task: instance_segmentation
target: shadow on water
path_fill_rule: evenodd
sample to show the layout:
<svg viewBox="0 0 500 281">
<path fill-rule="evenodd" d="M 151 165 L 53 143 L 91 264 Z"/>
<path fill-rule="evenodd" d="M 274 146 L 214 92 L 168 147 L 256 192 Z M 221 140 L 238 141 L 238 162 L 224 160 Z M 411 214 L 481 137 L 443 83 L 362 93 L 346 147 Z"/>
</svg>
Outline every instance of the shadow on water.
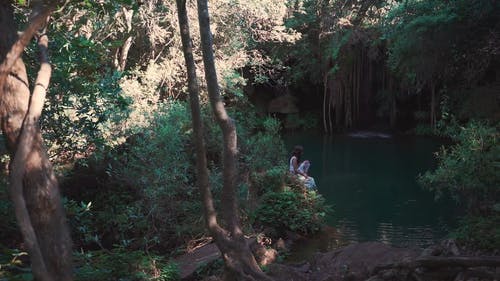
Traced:
<svg viewBox="0 0 500 281">
<path fill-rule="evenodd" d="M 326 232 L 313 239 L 308 243 L 302 243 L 294 252 L 303 255 L 302 251 L 311 251 L 315 249 L 322 251 L 330 250 L 341 244 L 365 241 L 378 241 L 395 246 L 414 247 L 424 247 L 445 236 L 456 223 L 457 209 L 454 202 L 450 199 L 435 200 L 433 193 L 419 186 L 416 179 L 418 175 L 436 167 L 434 154 L 443 143 L 438 140 L 430 138 L 409 136 L 391 136 L 374 133 L 367 133 L 338 136 L 311 135 L 309 132 L 285 135 L 285 144 L 290 151 L 296 143 L 304 146 L 303 160 L 308 159 L 312 162 L 310 173 L 317 181 L 318 190 L 325 198 L 328 203 L 334 206 L 334 213 L 326 220 L 332 228 L 327 228 Z"/>
</svg>

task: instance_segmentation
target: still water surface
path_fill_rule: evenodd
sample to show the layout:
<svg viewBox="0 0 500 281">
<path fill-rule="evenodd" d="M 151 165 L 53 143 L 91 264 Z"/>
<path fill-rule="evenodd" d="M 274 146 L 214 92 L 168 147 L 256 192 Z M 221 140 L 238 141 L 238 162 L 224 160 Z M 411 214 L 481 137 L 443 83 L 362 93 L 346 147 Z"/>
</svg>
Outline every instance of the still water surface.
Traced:
<svg viewBox="0 0 500 281">
<path fill-rule="evenodd" d="M 432 192 L 422 189 L 417 183 L 416 179 L 418 175 L 436 166 L 434 154 L 442 144 L 438 140 L 423 137 L 393 136 L 363 133 L 341 136 L 328 136 L 301 133 L 285 135 L 285 144 L 290 152 L 296 143 L 304 146 L 303 160 L 308 159 L 312 162 L 310 173 L 315 179 L 318 186 L 318 190 L 333 207 L 334 213 L 328 217 L 328 224 L 333 227 L 307 243 L 299 245 L 304 251 L 329 250 L 340 243 L 367 241 L 378 241 L 396 246 L 424 247 L 445 236 L 452 227 L 456 225 L 457 208 L 452 200 L 448 199 L 435 200 Z"/>
</svg>

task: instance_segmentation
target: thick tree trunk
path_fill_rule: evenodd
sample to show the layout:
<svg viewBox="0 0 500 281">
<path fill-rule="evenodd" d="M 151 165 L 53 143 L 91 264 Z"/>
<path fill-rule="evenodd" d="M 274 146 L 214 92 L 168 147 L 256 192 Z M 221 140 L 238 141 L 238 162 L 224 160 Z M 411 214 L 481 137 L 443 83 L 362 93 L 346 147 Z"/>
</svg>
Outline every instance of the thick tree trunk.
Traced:
<svg viewBox="0 0 500 281">
<path fill-rule="evenodd" d="M 222 199 L 223 205 L 222 211 L 229 230 L 229 232 L 219 226 L 210 190 L 205 149 L 198 94 L 199 90 L 194 62 L 185 0 L 176 0 L 184 54 L 188 72 L 188 80 L 190 96 L 190 101 L 197 158 L 197 181 L 201 191 L 205 214 L 206 224 L 217 245 L 223 256 L 226 265 L 225 280 L 272 280 L 261 271 L 252 254 L 241 231 L 236 200 L 235 188 L 237 172 L 236 163 L 237 146 L 235 125 L 226 112 L 223 104 L 220 99 L 218 85 L 213 56 L 211 36 L 209 26 L 208 9 L 206 1 L 198 1 L 198 9 L 203 48 L 203 53 L 206 77 L 210 101 L 217 120 L 223 132 L 224 148 L 224 182 L 223 191 L 224 195 Z"/>
<path fill-rule="evenodd" d="M 51 68 L 47 58 L 47 51 L 48 39 L 46 35 L 39 38 L 40 56 L 41 64 L 31 99 L 29 89 L 25 66 L 20 56 L 25 47 L 39 28 L 44 25 L 50 13 L 50 9 L 45 8 L 38 10 L 34 9 L 34 16 L 29 26 L 21 36 L 17 39 L 17 29 L 13 19 L 12 7 L 4 2 L 0 7 L 0 58 L 3 62 L 0 66 L 0 113 L 2 128 L 7 140 L 7 145 L 11 154 L 10 179 L 10 193 L 14 206 L 17 220 L 30 257 L 34 276 L 37 280 L 46 281 L 72 280 L 72 254 L 71 241 L 66 224 L 66 220 L 60 198 L 57 181 L 44 147 L 40 130 L 38 124 L 51 74 Z"/>
</svg>

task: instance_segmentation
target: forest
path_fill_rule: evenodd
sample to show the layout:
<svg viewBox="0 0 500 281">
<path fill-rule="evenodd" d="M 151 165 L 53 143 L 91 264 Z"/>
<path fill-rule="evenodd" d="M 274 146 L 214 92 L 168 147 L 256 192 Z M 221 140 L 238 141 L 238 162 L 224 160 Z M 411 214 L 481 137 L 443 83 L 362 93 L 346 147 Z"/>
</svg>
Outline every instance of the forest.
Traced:
<svg viewBox="0 0 500 281">
<path fill-rule="evenodd" d="M 0 220 L 0 281 L 36 281 L 317 280 L 419 281 L 424 280 L 500 280 L 500 0 L 63 0 L 1 0 L 0 5 L 0 123 L 1 127 Z M 380 184 L 384 166 L 389 172 L 388 185 L 398 186 L 386 193 L 382 189 L 365 195 L 373 200 L 392 200 L 411 187 L 392 181 L 407 174 L 396 170 L 403 166 L 416 169 L 408 177 L 417 186 L 405 201 L 383 215 L 397 218 L 402 207 L 426 217 L 433 225 L 416 234 L 384 232 L 385 221 L 379 217 L 385 209 L 359 199 L 368 192 L 359 177 L 366 176 L 368 184 Z M 312 159 L 312 174 L 319 187 L 306 188 L 289 159 L 298 135 L 303 136 L 304 156 Z M 352 237 L 345 234 L 344 210 L 361 206 L 353 216 L 363 218 Z M 421 142 L 433 144 L 427 161 L 421 152 L 404 154 Z M 297 245 L 320 241 L 310 256 L 296 250 Z M 378 219 L 374 237 L 363 231 Z M 398 244 L 394 240 L 411 235 L 418 237 Z M 373 148 L 385 144 L 391 156 Z M 339 237 L 322 238 L 326 232 Z M 402 151 L 392 144 L 402 142 Z M 334 157 L 325 158 L 332 148 Z"/>
</svg>

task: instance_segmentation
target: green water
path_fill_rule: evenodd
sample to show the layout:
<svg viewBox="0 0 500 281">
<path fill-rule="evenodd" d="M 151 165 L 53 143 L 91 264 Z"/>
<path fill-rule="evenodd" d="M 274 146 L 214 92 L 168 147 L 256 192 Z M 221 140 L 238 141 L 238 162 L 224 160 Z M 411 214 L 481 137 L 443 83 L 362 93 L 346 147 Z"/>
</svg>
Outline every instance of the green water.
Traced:
<svg viewBox="0 0 500 281">
<path fill-rule="evenodd" d="M 457 208 L 451 199 L 435 200 L 432 192 L 422 189 L 416 182 L 417 175 L 435 167 L 436 163 L 433 155 L 442 144 L 437 140 L 423 137 L 393 136 L 376 137 L 326 136 L 300 133 L 285 135 L 285 142 L 290 152 L 296 143 L 305 146 L 302 160 L 309 159 L 312 163 L 310 175 L 314 177 L 318 186 L 318 190 L 334 208 L 334 214 L 328 217 L 329 228 L 317 237 L 299 246 L 311 250 L 327 250 L 339 244 L 366 241 L 378 241 L 396 246 L 424 247 L 445 236 L 456 223 Z"/>
</svg>

